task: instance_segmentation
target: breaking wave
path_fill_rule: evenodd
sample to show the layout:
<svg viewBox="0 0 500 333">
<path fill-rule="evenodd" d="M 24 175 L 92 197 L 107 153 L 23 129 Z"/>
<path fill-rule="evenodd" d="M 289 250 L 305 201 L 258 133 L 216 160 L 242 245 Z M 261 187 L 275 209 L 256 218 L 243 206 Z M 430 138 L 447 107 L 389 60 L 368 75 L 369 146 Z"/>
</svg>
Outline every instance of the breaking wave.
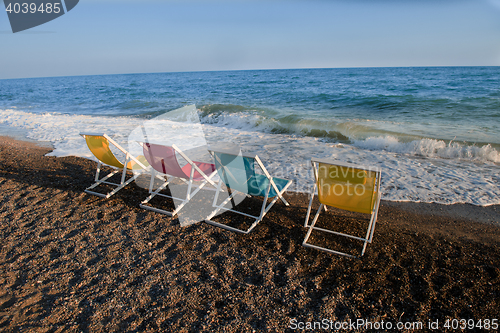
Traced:
<svg viewBox="0 0 500 333">
<path fill-rule="evenodd" d="M 464 160 L 478 162 L 489 162 L 500 163 L 500 155 L 497 144 L 460 142 L 449 140 L 422 137 L 375 128 L 380 122 L 355 119 L 348 121 L 300 116 L 296 114 L 281 114 L 273 110 L 250 108 L 238 105 L 227 105 L 215 104 L 199 106 L 199 116 L 202 123 L 211 125 L 227 127 L 249 131 L 257 131 L 274 134 L 286 134 L 319 138 L 336 143 L 350 144 L 358 148 L 373 150 L 383 150 L 396 153 L 433 158 L 440 158 Z"/>
</svg>

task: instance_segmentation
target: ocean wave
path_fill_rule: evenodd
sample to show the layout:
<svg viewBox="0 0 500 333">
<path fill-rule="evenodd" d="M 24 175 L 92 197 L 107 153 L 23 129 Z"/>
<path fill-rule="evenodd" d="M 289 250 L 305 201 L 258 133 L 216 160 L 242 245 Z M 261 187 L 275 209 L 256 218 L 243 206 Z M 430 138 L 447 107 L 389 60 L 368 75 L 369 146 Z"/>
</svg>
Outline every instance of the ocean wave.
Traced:
<svg viewBox="0 0 500 333">
<path fill-rule="evenodd" d="M 348 143 L 352 142 L 350 136 L 363 132 L 367 132 L 368 128 L 358 124 L 338 122 L 334 120 L 316 119 L 296 114 L 289 114 L 263 108 L 259 109 L 246 107 L 238 105 L 218 105 L 205 105 L 201 106 L 199 115 L 202 123 L 218 126 L 222 126 L 251 131 L 259 131 L 267 133 L 280 134 L 287 134 L 329 139 L 337 142 Z"/>
<path fill-rule="evenodd" d="M 248 131 L 258 131 L 273 134 L 285 134 L 318 138 L 331 142 L 349 144 L 359 148 L 374 150 L 383 150 L 403 154 L 433 158 L 440 158 L 464 160 L 480 162 L 491 162 L 500 163 L 500 152 L 489 143 L 479 144 L 465 142 L 447 141 L 443 139 L 429 138 L 392 131 L 381 128 L 390 122 L 370 121 L 366 119 L 337 120 L 314 115 L 308 117 L 307 113 L 300 114 L 289 114 L 272 111 L 263 108 L 259 109 L 230 104 L 226 105 L 216 104 L 214 105 L 204 105 L 199 108 L 199 116 L 202 123 L 216 126 L 233 128 Z"/>
<path fill-rule="evenodd" d="M 451 141 L 447 143 L 442 140 L 431 139 L 427 138 L 406 142 L 401 142 L 397 137 L 391 136 L 384 136 L 382 137 L 370 137 L 364 140 L 356 140 L 354 146 L 365 149 L 374 150 L 383 150 L 396 153 L 433 158 L 439 158 L 465 160 L 479 162 L 489 162 L 500 163 L 500 153 L 494 148 L 489 143 L 481 146 L 463 144 Z"/>
<path fill-rule="evenodd" d="M 250 110 L 254 110 L 256 109 L 248 108 L 246 107 L 241 105 L 227 104 L 211 104 L 207 105 L 203 105 L 198 108 L 201 112 L 201 116 L 215 115 L 219 115 L 224 112 L 233 113 L 242 112 Z"/>
<path fill-rule="evenodd" d="M 211 125 L 229 127 L 243 130 L 254 131 L 258 131 L 275 134 L 286 134 L 311 137 L 320 138 L 333 142 L 348 143 L 352 143 L 356 140 L 378 135 L 393 135 L 406 138 L 407 140 L 419 138 L 419 137 L 377 128 L 377 122 L 364 119 L 337 119 L 334 117 L 325 117 L 325 115 L 312 112 L 299 114 L 262 108 L 254 108 L 231 104 L 227 105 L 216 104 L 214 105 L 204 105 L 199 108 L 199 116 L 202 123 Z"/>
</svg>

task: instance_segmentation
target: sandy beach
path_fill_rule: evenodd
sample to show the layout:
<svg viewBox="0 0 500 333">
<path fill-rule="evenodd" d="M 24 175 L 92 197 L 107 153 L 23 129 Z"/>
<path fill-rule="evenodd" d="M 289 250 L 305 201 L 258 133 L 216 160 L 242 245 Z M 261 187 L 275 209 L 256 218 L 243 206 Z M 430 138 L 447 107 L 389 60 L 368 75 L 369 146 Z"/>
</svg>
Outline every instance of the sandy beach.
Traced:
<svg viewBox="0 0 500 333">
<path fill-rule="evenodd" d="M 82 192 L 93 182 L 96 162 L 76 157 L 46 157 L 51 148 L 0 137 L 0 233 L 2 241 L 0 251 L 0 330 L 6 332 L 139 332 L 147 331 L 186 332 L 286 332 L 317 323 L 332 325 L 362 320 L 378 323 L 391 323 L 394 331 L 430 331 L 429 325 L 438 321 L 442 332 L 447 321 L 466 319 L 474 321 L 474 331 L 495 331 L 483 325 L 499 317 L 500 297 L 500 206 L 444 205 L 382 201 L 373 242 L 362 259 L 349 259 L 301 246 L 306 231 L 303 227 L 308 201 L 305 194 L 290 194 L 286 196 L 291 205 L 287 207 L 278 202 L 259 225 L 248 235 L 239 235 L 201 222 L 182 229 L 177 220 L 138 207 L 148 191 L 132 183 L 109 199 L 102 199 Z M 321 215 L 324 224 L 346 224 L 348 229 L 358 228 L 352 214 L 331 210 Z M 260 205 L 257 199 L 246 199 L 242 209 Z M 234 223 L 235 217 L 225 213 L 217 219 L 226 223 Z M 330 242 L 314 235 L 313 242 Z M 399 322 L 408 328 L 396 329 Z M 357 331 L 370 331 L 365 325 Z"/>
</svg>

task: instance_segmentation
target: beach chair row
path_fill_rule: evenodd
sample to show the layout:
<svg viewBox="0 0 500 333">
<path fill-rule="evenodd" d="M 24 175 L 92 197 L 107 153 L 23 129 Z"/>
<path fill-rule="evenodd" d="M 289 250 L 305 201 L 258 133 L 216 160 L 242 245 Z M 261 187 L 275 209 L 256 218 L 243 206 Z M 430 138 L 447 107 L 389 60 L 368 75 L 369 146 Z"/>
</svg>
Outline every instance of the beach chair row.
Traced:
<svg viewBox="0 0 500 333">
<path fill-rule="evenodd" d="M 290 180 L 271 176 L 260 159 L 256 154 L 243 153 L 239 150 L 208 148 L 213 163 L 194 161 L 175 145 L 169 146 L 146 142 L 137 142 L 142 146 L 143 155 L 135 157 L 106 134 L 98 133 L 81 133 L 91 151 L 98 161 L 94 182 L 85 192 L 99 197 L 108 198 L 146 172 L 150 175 L 149 196 L 141 202 L 140 207 L 170 216 L 178 215 L 203 188 L 215 191 L 209 213 L 203 218 L 206 223 L 232 231 L 247 234 L 253 230 L 275 203 L 279 200 L 289 206 L 283 195 L 293 182 Z M 307 230 L 303 243 L 304 246 L 350 257 L 359 256 L 308 243 L 309 238 L 314 230 L 354 239 L 363 243 L 360 255 L 364 255 L 367 245 L 372 242 L 380 201 L 380 190 L 381 172 L 379 168 L 358 166 L 333 160 L 312 158 L 311 161 L 315 182 L 311 193 L 304 224 Z M 320 213 L 328 207 L 334 207 L 349 211 L 369 214 L 370 218 L 365 236 L 361 237 L 316 226 Z M 226 210 L 252 218 L 253 222 L 248 229 L 243 230 L 212 220 L 215 216 Z M 234 209 L 237 195 L 242 196 L 261 197 L 263 202 L 258 216 Z M 165 197 L 175 201 L 175 210 L 168 211 L 152 206 L 150 200 L 157 196 Z M 185 189 L 185 194 L 178 196 L 162 193 L 173 181 L 182 183 Z M 315 195 L 321 204 L 310 223 L 310 218 Z M 103 184 L 111 185 L 113 189 L 105 194 L 97 192 L 96 188 Z M 123 163 L 112 153 L 111 144 L 125 155 Z M 113 168 L 112 172 L 101 178 L 101 169 L 103 165 Z M 120 182 L 112 182 L 109 178 L 119 175 Z M 179 163 L 178 156 L 185 161 L 184 167 Z M 154 183 L 159 181 L 160 185 L 155 189 Z"/>
</svg>

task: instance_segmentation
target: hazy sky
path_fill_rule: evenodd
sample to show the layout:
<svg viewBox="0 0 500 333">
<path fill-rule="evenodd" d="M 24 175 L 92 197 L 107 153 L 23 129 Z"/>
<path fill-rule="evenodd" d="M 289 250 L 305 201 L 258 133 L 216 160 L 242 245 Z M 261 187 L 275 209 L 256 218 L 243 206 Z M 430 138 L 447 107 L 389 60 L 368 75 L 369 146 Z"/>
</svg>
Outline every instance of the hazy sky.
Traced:
<svg viewBox="0 0 500 333">
<path fill-rule="evenodd" d="M 73 10 L 57 19 L 26 31 L 13 34 L 3 4 L 0 13 L 0 78 L 157 72 L 292 68 L 376 67 L 381 66 L 500 66 L 500 0 L 374 0 L 314 1 L 308 0 L 266 1 L 209 1 L 139 1 L 81 0 Z"/>
</svg>

